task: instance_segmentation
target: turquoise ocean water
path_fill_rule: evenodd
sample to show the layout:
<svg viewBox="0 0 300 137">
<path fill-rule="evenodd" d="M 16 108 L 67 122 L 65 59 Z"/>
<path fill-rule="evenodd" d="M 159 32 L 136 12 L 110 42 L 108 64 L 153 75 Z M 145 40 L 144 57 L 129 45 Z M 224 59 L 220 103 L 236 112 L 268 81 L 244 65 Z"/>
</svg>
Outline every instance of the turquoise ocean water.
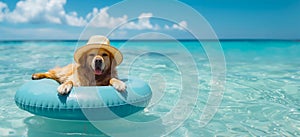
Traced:
<svg viewBox="0 0 300 137">
<path fill-rule="evenodd" d="M 149 82 L 156 98 L 146 110 L 130 116 L 127 120 L 138 122 L 145 122 L 160 118 L 168 114 L 177 104 L 185 92 L 182 87 L 190 86 L 199 93 L 194 95 L 197 99 L 195 103 L 187 104 L 193 107 L 191 114 L 181 123 L 177 129 L 171 132 L 168 136 L 276 136 L 300 136 L 300 42 L 296 41 L 222 41 L 221 44 L 225 58 L 226 68 L 226 78 L 225 89 L 221 103 L 218 107 L 218 111 L 206 126 L 202 127 L 200 117 L 207 102 L 211 86 L 211 63 L 200 43 L 196 41 L 136 41 L 132 42 L 120 41 L 113 41 L 112 45 L 120 48 L 124 55 L 124 61 L 118 68 L 119 75 L 124 76 L 131 75 Z M 23 84 L 31 79 L 31 74 L 35 72 L 43 72 L 56 66 L 67 65 L 73 61 L 73 54 L 77 44 L 82 46 L 85 42 L 69 41 L 6 41 L 0 43 L 0 136 L 106 136 L 88 122 L 56 120 L 35 116 L 18 108 L 14 102 L 14 96 L 17 89 Z M 157 134 L 144 134 L 142 130 L 140 135 L 153 136 Z M 210 40 L 207 45 L 217 43 Z M 194 76 L 198 79 L 189 79 Z M 167 134 L 169 131 L 161 131 Z M 114 125 L 107 125 L 113 128 Z M 162 130 L 164 125 L 162 121 Z"/>
</svg>

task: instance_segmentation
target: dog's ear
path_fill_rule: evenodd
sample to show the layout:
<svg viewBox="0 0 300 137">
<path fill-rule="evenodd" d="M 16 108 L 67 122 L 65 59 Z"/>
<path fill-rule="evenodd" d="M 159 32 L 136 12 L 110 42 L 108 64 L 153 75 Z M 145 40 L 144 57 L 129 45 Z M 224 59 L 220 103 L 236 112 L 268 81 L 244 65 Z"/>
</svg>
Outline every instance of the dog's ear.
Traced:
<svg viewBox="0 0 300 137">
<path fill-rule="evenodd" d="M 111 71 L 110 69 L 111 75 L 111 77 L 115 78 L 119 77 L 118 76 L 116 69 L 116 65 L 117 67 L 116 63 L 117 64 L 115 59 L 114 58 L 114 57 L 111 53 L 110 60 L 110 67 Z"/>
<path fill-rule="evenodd" d="M 87 58 L 86 54 L 83 54 L 79 59 L 79 60 L 78 64 L 83 67 L 87 66 L 86 65 L 86 56 Z"/>
<path fill-rule="evenodd" d="M 116 67 L 116 61 L 113 55 L 110 53 L 110 61 L 111 69 L 115 69 Z"/>
</svg>

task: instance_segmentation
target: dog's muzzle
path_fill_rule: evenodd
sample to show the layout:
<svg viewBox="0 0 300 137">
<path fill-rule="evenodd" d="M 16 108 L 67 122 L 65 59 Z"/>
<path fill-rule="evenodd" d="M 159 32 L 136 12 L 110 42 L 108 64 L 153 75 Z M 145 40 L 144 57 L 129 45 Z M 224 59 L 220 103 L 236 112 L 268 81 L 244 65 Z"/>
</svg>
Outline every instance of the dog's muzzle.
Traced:
<svg viewBox="0 0 300 137">
<path fill-rule="evenodd" d="M 94 63 L 95 63 L 95 74 L 97 75 L 101 75 L 102 73 L 102 65 L 103 61 L 100 59 L 96 59 Z"/>
</svg>

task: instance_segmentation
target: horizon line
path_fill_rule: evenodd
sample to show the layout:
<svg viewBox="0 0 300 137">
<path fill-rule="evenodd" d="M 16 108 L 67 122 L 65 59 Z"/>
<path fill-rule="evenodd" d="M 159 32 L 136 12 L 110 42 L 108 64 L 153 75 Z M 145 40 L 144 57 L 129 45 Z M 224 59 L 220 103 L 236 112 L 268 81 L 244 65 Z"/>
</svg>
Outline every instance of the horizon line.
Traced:
<svg viewBox="0 0 300 137">
<path fill-rule="evenodd" d="M 131 39 L 110 39 L 110 41 L 117 41 L 115 42 L 122 41 L 300 41 L 300 39 L 268 39 L 260 38 L 256 39 L 252 38 L 244 38 L 230 39 L 232 38 L 226 39 L 226 38 L 224 39 Z M 69 39 L 22 39 L 5 39 L 1 40 L 0 38 L 0 42 L 10 42 L 33 41 L 71 41 L 87 41 L 88 39 L 83 40 Z"/>
</svg>

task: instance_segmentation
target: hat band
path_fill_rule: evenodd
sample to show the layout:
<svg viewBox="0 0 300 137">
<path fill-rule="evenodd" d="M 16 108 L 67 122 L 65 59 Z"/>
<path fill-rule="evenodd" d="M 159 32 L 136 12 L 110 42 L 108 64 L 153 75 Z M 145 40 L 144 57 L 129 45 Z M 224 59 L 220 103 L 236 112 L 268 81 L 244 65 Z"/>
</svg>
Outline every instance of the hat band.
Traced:
<svg viewBox="0 0 300 137">
<path fill-rule="evenodd" d="M 87 43 L 87 45 L 99 44 L 99 45 L 103 44 L 106 45 L 110 45 L 108 43 L 104 42 L 105 43 L 101 42 L 91 42 Z"/>
</svg>

